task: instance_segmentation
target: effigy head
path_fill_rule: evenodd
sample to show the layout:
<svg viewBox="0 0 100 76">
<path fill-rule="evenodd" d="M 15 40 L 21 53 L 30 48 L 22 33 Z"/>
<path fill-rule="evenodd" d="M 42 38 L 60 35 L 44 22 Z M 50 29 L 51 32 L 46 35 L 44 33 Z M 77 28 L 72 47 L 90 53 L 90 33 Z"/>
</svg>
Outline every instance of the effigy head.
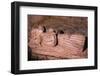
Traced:
<svg viewBox="0 0 100 76">
<path fill-rule="evenodd" d="M 42 43 L 41 41 L 42 46 L 43 46 L 47 47 L 45 46 L 54 47 L 56 45 L 57 41 L 56 32 L 55 34 L 54 29 L 50 28 L 50 30 L 49 28 L 47 32 L 42 34 L 41 39 L 42 37 Z"/>
</svg>

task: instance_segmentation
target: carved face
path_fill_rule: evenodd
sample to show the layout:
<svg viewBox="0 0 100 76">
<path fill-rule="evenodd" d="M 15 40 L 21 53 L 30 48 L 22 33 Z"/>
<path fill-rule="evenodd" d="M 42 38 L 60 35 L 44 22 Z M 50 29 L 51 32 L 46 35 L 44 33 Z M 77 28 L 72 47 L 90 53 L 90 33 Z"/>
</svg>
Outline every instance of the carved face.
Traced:
<svg viewBox="0 0 100 76">
<path fill-rule="evenodd" d="M 52 34 L 47 33 L 49 34 L 44 34 L 42 38 L 43 38 L 43 45 L 52 46 L 54 46 L 56 42 L 56 35 L 51 33 Z"/>
</svg>

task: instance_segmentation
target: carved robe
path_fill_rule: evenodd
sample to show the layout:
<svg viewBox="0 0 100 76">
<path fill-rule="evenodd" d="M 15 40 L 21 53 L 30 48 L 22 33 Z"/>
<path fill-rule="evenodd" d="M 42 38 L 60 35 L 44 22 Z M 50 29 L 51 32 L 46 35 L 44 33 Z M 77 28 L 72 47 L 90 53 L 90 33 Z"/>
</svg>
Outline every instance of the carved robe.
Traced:
<svg viewBox="0 0 100 76">
<path fill-rule="evenodd" d="M 61 53 L 63 57 L 65 55 L 67 58 L 81 58 L 87 56 L 82 52 L 84 51 L 82 51 L 85 39 L 85 36 L 81 35 L 76 34 L 78 35 L 72 35 L 70 36 L 66 34 L 62 34 L 58 35 L 58 45 L 62 47 L 63 47 L 64 51 L 63 53 Z M 64 55 L 62 54 L 64 53 Z"/>
</svg>

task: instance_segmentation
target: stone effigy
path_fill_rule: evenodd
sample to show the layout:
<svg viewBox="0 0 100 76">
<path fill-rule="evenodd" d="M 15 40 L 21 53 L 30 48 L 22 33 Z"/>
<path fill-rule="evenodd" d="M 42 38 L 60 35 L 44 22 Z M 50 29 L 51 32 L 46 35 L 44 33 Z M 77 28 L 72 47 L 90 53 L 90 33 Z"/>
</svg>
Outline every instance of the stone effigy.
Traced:
<svg viewBox="0 0 100 76">
<path fill-rule="evenodd" d="M 85 37 L 84 35 L 74 34 L 75 35 L 71 35 L 70 40 L 74 46 L 81 49 L 81 51 L 84 45 Z"/>
<path fill-rule="evenodd" d="M 87 50 L 83 51 L 85 52 L 82 51 L 83 49 L 85 38 L 85 36 L 80 34 L 74 34 L 70 35 L 66 33 L 60 34 L 58 34 L 55 32 L 54 31 L 52 28 L 49 29 L 44 32 L 44 27 L 40 26 L 37 28 L 32 29 L 31 33 L 31 37 L 29 42 L 29 46 L 32 50 L 32 54 L 34 58 L 35 55 L 38 59 L 69 59 L 86 58 L 87 56 Z"/>
</svg>

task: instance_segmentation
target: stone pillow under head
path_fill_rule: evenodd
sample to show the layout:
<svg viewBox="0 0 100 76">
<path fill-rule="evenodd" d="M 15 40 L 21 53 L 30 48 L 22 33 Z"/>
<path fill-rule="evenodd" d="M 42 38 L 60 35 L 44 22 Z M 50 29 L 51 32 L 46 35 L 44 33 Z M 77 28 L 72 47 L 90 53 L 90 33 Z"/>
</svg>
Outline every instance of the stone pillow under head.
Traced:
<svg viewBox="0 0 100 76">
<path fill-rule="evenodd" d="M 37 27 L 39 28 L 34 28 L 31 30 L 31 34 L 29 42 L 29 46 L 32 48 L 36 48 L 42 45 L 40 45 L 41 43 L 41 34 L 42 34 L 44 30 L 42 26 Z"/>
</svg>

